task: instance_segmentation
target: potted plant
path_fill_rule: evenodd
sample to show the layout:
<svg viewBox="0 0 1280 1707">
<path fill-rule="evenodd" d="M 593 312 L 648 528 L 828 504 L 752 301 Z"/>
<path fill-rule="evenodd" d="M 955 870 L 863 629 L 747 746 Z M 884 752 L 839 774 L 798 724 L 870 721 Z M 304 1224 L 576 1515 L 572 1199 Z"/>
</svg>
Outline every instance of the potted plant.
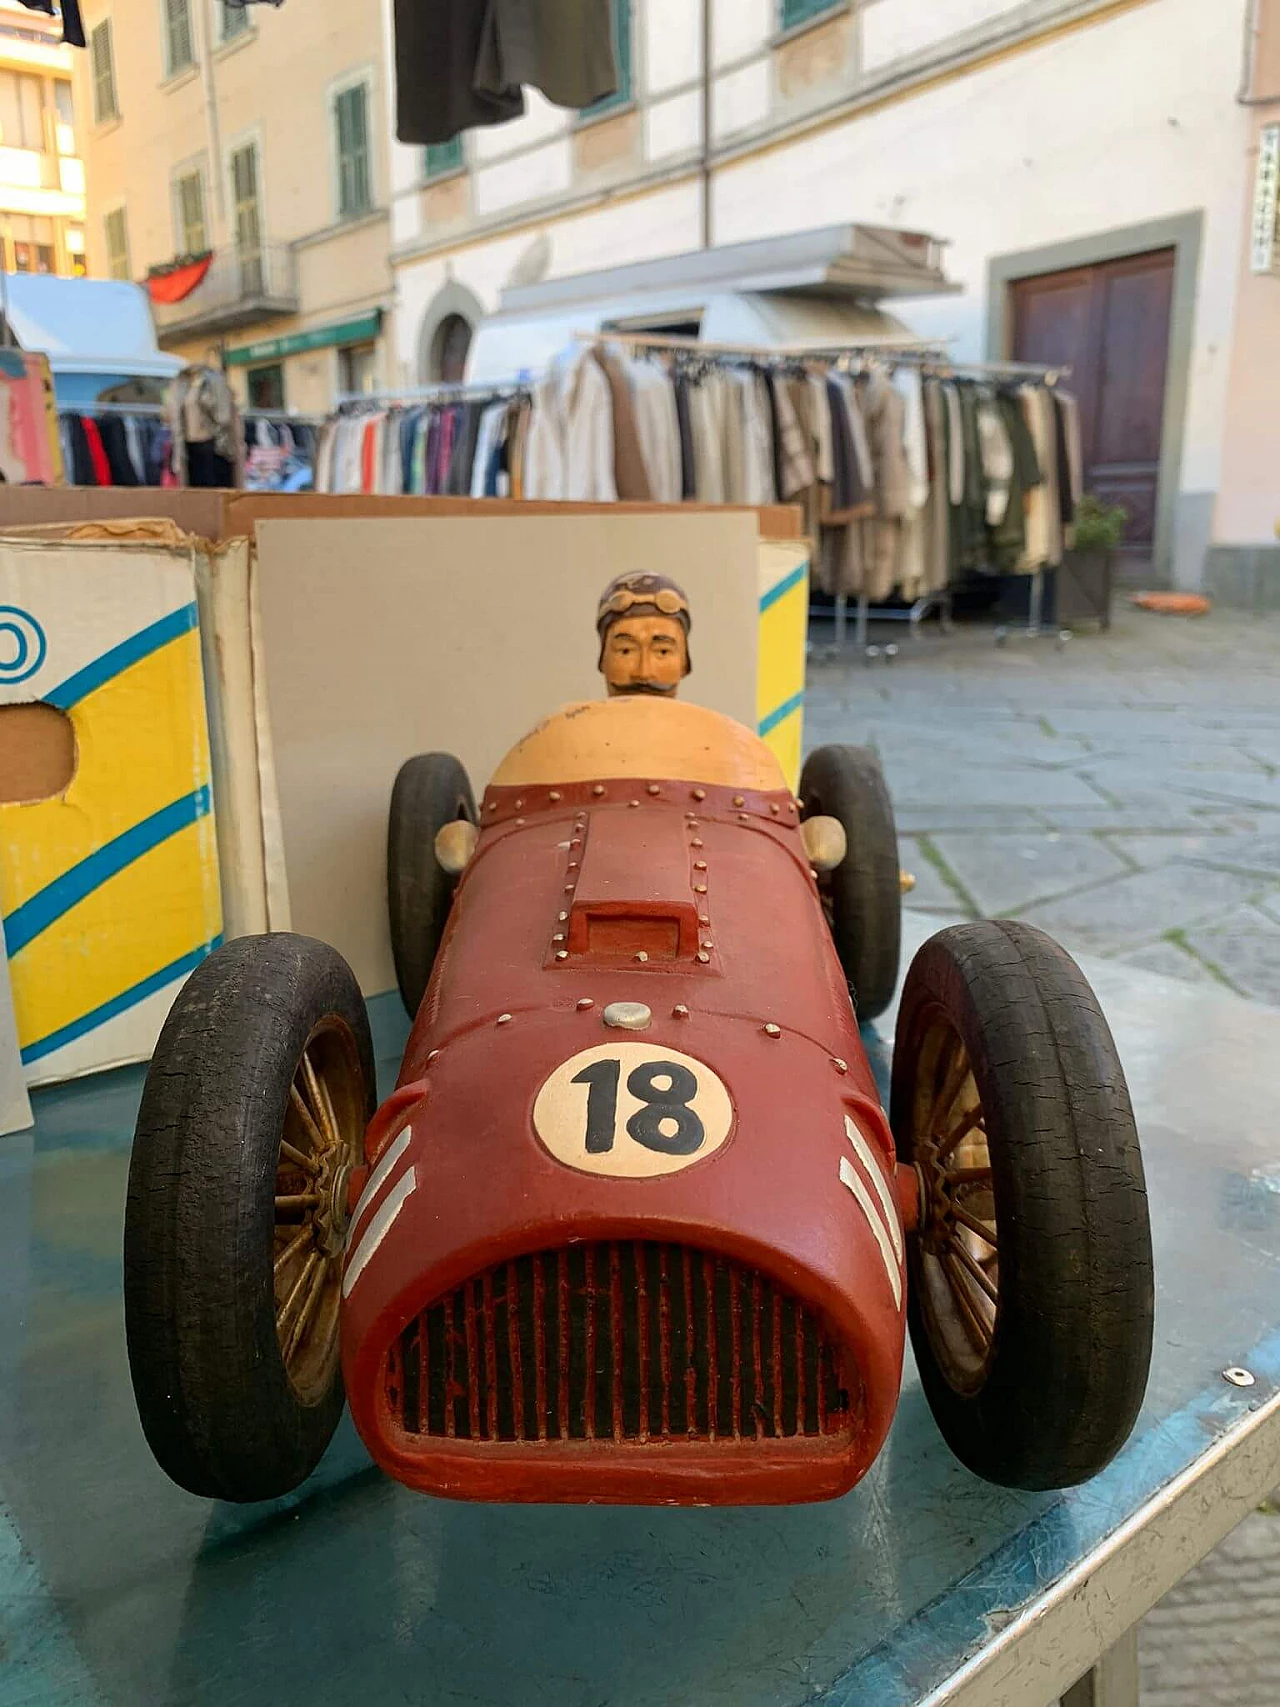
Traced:
<svg viewBox="0 0 1280 1707">
<path fill-rule="evenodd" d="M 1129 515 L 1124 506 L 1108 504 L 1091 494 L 1085 494 L 1077 504 L 1069 544 L 1057 582 L 1057 622 L 1066 623 L 1075 618 L 1096 618 L 1104 630 L 1109 628 L 1114 552 L 1123 538 Z"/>
</svg>

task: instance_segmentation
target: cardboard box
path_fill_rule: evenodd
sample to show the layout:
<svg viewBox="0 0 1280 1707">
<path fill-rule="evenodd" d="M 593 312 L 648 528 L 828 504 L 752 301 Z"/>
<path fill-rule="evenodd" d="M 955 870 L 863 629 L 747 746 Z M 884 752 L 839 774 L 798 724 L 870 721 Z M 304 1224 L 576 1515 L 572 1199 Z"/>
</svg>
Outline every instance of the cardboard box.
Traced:
<svg viewBox="0 0 1280 1707">
<path fill-rule="evenodd" d="M 0 899 L 21 1058 L 29 1085 L 147 1058 L 181 980 L 221 939 L 221 910 L 192 547 L 0 539 Z"/>
</svg>

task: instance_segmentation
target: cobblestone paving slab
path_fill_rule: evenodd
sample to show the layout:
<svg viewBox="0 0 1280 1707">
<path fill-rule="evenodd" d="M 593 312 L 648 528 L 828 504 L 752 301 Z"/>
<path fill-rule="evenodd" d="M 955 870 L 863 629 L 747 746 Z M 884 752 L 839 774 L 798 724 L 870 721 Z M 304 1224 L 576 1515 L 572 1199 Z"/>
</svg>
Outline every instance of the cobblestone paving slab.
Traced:
<svg viewBox="0 0 1280 1707">
<path fill-rule="evenodd" d="M 966 908 L 967 916 L 977 916 L 977 908 L 969 910 L 967 898 L 961 895 L 943 873 L 931 838 L 900 836 L 900 864 L 916 877 L 916 887 L 906 898 L 905 905 L 913 911 L 933 913 L 954 911 L 961 906 Z"/>
<path fill-rule="evenodd" d="M 1229 834 L 1207 830 L 1193 835 L 1114 836 L 1110 839 L 1113 846 L 1136 865 L 1147 868 L 1177 860 L 1237 870 L 1271 878 L 1280 884 L 1280 834 Z"/>
<path fill-rule="evenodd" d="M 1211 924 L 1186 930 L 1186 941 L 1193 952 L 1214 968 L 1243 996 L 1280 1006 L 1280 920 L 1260 907 L 1244 906 Z M 1280 891 L 1276 890 L 1269 899 L 1273 908 Z"/>
<path fill-rule="evenodd" d="M 1077 892 L 1058 901 L 1024 910 L 1020 915 L 1058 938 L 1068 949 L 1107 955 L 1157 939 L 1171 928 L 1181 929 L 1219 917 L 1250 898 L 1258 887 L 1256 881 L 1228 872 L 1173 863 Z"/>
<path fill-rule="evenodd" d="M 1209 966 L 1180 942 L 1163 939 L 1155 943 L 1118 957 L 1123 964 L 1203 987 L 1221 991 L 1226 984 L 1225 977 Z"/>
<path fill-rule="evenodd" d="M 1131 868 L 1098 839 L 1087 835 L 1066 835 L 1042 828 L 1036 832 L 937 836 L 933 842 L 948 871 L 952 872 L 985 915 L 1015 914 L 1031 904 L 1095 882 L 1127 875 Z"/>
</svg>

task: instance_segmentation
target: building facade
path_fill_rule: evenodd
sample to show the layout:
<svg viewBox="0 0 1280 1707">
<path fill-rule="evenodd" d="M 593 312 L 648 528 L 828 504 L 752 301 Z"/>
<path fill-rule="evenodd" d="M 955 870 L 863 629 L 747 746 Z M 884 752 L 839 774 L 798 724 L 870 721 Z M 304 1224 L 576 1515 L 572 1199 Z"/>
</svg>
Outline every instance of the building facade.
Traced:
<svg viewBox="0 0 1280 1707">
<path fill-rule="evenodd" d="M 1280 442 L 1276 410 L 1246 458 L 1228 452 L 1241 426 L 1228 407 L 1262 412 L 1249 344 L 1277 336 L 1277 279 L 1260 279 L 1246 326 L 1240 280 L 1259 125 L 1240 99 L 1242 48 L 1279 0 L 704 0 L 615 0 L 624 86 L 615 99 L 581 115 L 562 112 L 533 95 L 523 119 L 426 151 L 391 143 L 391 256 L 396 288 L 395 381 L 403 385 L 454 375 L 471 326 L 513 285 L 846 221 L 927 232 L 950 243 L 946 269 L 961 293 L 900 308 L 913 327 L 966 359 L 1015 357 L 1070 365 L 1083 406 L 1089 488 L 1127 508 L 1132 573 L 1194 587 L 1224 549 L 1272 539 Z"/>
<path fill-rule="evenodd" d="M 189 361 L 226 360 L 241 398 L 260 407 L 323 414 L 339 393 L 371 390 L 386 380 L 386 314 L 390 301 L 387 202 L 387 91 L 378 0 L 349 0 L 343 5 L 233 8 L 215 0 L 86 0 L 82 7 L 89 49 L 77 56 L 77 99 L 83 116 L 89 201 L 88 256 L 96 275 L 145 281 L 155 268 L 170 270 L 152 297 L 173 296 L 174 264 L 188 258 L 209 263 L 199 283 L 179 300 L 154 302 L 160 343 Z"/>
<path fill-rule="evenodd" d="M 13 272 L 73 275 L 85 272 L 85 177 L 79 152 L 73 101 L 73 52 L 61 43 L 61 21 L 24 9 L 13 0 L 0 0 L 0 268 Z"/>
</svg>

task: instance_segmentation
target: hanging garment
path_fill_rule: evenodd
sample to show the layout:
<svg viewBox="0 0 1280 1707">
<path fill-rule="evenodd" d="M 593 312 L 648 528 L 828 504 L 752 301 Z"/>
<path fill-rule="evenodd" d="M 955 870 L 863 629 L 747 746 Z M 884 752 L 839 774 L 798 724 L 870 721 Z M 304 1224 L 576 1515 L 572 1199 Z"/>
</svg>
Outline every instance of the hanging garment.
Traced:
<svg viewBox="0 0 1280 1707">
<path fill-rule="evenodd" d="M 85 48 L 87 43 L 78 0 L 59 0 L 63 26 L 63 41 L 75 47 Z M 20 0 L 21 4 L 29 10 L 37 11 L 52 17 L 56 15 L 52 0 Z"/>
<path fill-rule="evenodd" d="M 904 523 L 911 514 L 909 499 L 909 474 L 904 441 L 905 402 L 883 372 L 873 372 L 861 386 L 861 402 L 875 474 L 874 516 L 863 524 L 864 581 L 862 589 L 874 602 L 888 598 L 903 579 Z M 914 564 L 907 567 L 911 579 L 919 579 Z"/>
<path fill-rule="evenodd" d="M 145 439 L 140 421 L 135 416 L 125 416 L 124 421 L 127 451 L 135 478 L 134 483 L 141 486 L 154 483 L 149 479 L 147 464 Z"/>
<path fill-rule="evenodd" d="M 776 489 L 779 500 L 788 502 L 807 492 L 814 485 L 814 468 L 810 437 L 802 428 L 796 409 L 789 382 L 775 371 L 766 381 L 774 404 Z"/>
<path fill-rule="evenodd" d="M 908 501 L 913 511 L 923 511 L 929 498 L 928 458 L 923 395 L 923 380 L 919 368 L 906 366 L 895 370 L 892 382 L 904 401 L 904 449 L 908 471 Z"/>
<path fill-rule="evenodd" d="M 950 507 L 948 498 L 946 408 L 940 383 L 932 378 L 924 383 L 924 405 L 929 476 L 929 497 L 926 505 L 924 527 L 924 592 L 939 592 L 949 584 L 950 552 L 949 529 Z"/>
<path fill-rule="evenodd" d="M 98 420 L 98 429 L 110 472 L 110 481 L 113 486 L 132 487 L 141 484 L 129 456 L 124 420 L 118 414 L 104 413 Z"/>
<path fill-rule="evenodd" d="M 748 369 L 735 368 L 726 371 L 724 376 L 728 386 L 726 402 L 723 468 L 726 502 L 759 506 L 776 502 L 772 429 L 765 391 L 767 384 L 762 375 Z"/>
<path fill-rule="evenodd" d="M 614 351 L 596 345 L 591 354 L 605 376 L 609 386 L 614 447 L 614 480 L 618 499 L 632 501 L 648 501 L 652 496 L 639 435 L 639 430 L 628 371 L 621 357 Z"/>
<path fill-rule="evenodd" d="M 1056 446 L 1053 441 L 1055 422 L 1051 399 L 1043 386 L 1021 386 L 1016 396 L 1033 444 L 1041 478 L 1030 490 L 1026 498 L 1026 543 L 1019 571 L 1032 572 L 1060 561 L 1061 526 L 1056 489 Z"/>
<path fill-rule="evenodd" d="M 803 446 L 809 475 L 808 484 L 793 492 L 790 501 L 801 504 L 803 515 L 803 533 L 815 541 L 818 537 L 818 525 L 820 489 L 817 472 L 817 439 L 814 398 L 807 377 L 793 376 L 787 383 L 788 396 Z"/>
<path fill-rule="evenodd" d="M 987 490 L 986 505 L 986 519 L 989 527 L 997 528 L 1006 515 L 1010 497 L 1010 486 L 1013 470 L 1013 451 L 1003 419 L 991 392 L 979 392 L 977 400 L 977 417 L 982 471 Z"/>
<path fill-rule="evenodd" d="M 612 34 L 610 0 L 432 0 L 394 0 L 394 15 L 398 138 L 402 143 L 443 144 L 469 128 L 502 123 L 524 112 L 522 85 L 538 88 L 554 105 L 581 110 L 618 91 L 619 77 Z"/>
<path fill-rule="evenodd" d="M 828 412 L 831 426 L 833 481 L 823 519 L 830 524 L 847 523 L 873 514 L 876 471 L 868 440 L 862 400 L 848 375 L 832 374 L 826 382 Z"/>
<path fill-rule="evenodd" d="M 689 393 L 691 425 L 696 445 L 696 497 L 699 503 L 718 504 L 727 501 L 724 464 L 725 422 L 729 394 L 725 376 L 714 368 L 698 376 Z"/>
<path fill-rule="evenodd" d="M 110 466 L 105 451 L 97 422 L 86 416 L 83 421 L 83 425 L 93 477 L 93 484 L 100 486 L 108 486 L 112 484 Z"/>
<path fill-rule="evenodd" d="M 1052 393 L 1058 417 L 1059 471 L 1060 500 L 1065 549 L 1073 548 L 1075 515 L 1083 493 L 1082 452 L 1078 403 L 1074 396 L 1055 386 Z"/>
<path fill-rule="evenodd" d="M 229 489 L 235 486 L 235 470 L 232 461 L 218 453 L 212 440 L 190 441 L 187 446 L 186 485 L 195 488 L 216 488 Z"/>
<path fill-rule="evenodd" d="M 697 475 L 688 382 L 684 373 L 678 371 L 672 376 L 680 444 L 681 470 L 680 496 L 683 501 L 696 498 Z"/>
<path fill-rule="evenodd" d="M 507 409 L 505 401 L 485 405 L 481 414 L 477 434 L 469 491 L 471 497 L 478 498 L 486 496 L 490 462 Z"/>
<path fill-rule="evenodd" d="M 536 386 L 525 456 L 523 495 L 527 498 L 580 501 L 611 501 L 616 499 L 611 395 L 607 378 L 588 352 L 572 352 L 556 357 L 545 379 Z"/>
<path fill-rule="evenodd" d="M 640 360 L 630 365 L 637 430 L 653 500 L 667 504 L 679 502 L 682 495 L 682 464 L 680 431 L 674 387 L 670 375 L 654 361 Z"/>
<path fill-rule="evenodd" d="M 1026 511 L 1030 493 L 1040 484 L 1041 474 L 1034 446 L 1023 411 L 1014 391 L 1003 387 L 996 393 L 996 405 L 1000 412 L 1013 452 L 1013 465 L 1009 501 L 1004 521 L 991 531 L 990 558 L 992 566 L 1004 573 L 1026 572 L 1019 569 L 1027 555 Z"/>
<path fill-rule="evenodd" d="M 189 365 L 176 376 L 166 396 L 166 415 L 173 438 L 174 469 L 180 483 L 190 483 L 186 477 L 187 448 L 190 443 L 208 442 L 220 458 L 232 465 L 235 476 L 231 484 L 238 485 L 242 476 L 244 457 L 243 430 L 239 412 L 225 374 L 209 366 Z"/>
</svg>

